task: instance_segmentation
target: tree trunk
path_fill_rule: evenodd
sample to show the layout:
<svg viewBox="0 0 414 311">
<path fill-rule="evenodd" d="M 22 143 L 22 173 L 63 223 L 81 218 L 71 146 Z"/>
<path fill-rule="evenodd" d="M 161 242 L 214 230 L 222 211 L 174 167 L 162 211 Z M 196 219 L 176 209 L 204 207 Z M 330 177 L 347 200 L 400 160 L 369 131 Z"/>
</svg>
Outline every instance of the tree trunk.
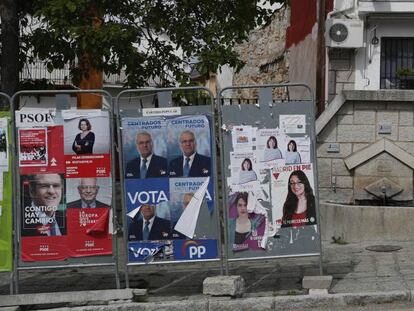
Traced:
<svg viewBox="0 0 414 311">
<path fill-rule="evenodd" d="M 1 37 L 0 70 L 0 75 L 1 83 L 0 85 L 1 91 L 11 96 L 17 91 L 19 79 L 19 68 L 18 64 L 19 46 L 19 25 L 17 11 L 17 5 L 15 0 L 0 0 Z M 2 110 L 5 108 L 2 100 L 0 109 Z"/>
<path fill-rule="evenodd" d="M 82 89 L 103 89 L 103 74 L 101 70 L 98 70 L 91 65 L 91 56 L 85 53 L 82 58 L 79 65 L 80 65 L 82 74 L 79 87 Z M 78 108 L 100 109 L 102 106 L 102 96 L 99 94 L 84 94 L 80 93 L 78 96 Z M 101 27 L 103 22 L 102 15 L 95 6 L 91 6 L 89 13 L 92 17 L 92 27 L 97 28 Z"/>
<path fill-rule="evenodd" d="M 90 67 L 86 69 L 88 73 L 87 75 L 82 75 L 79 87 L 82 89 L 102 89 L 103 85 L 103 78 L 102 71 L 97 70 Z M 78 108 L 87 109 L 100 109 L 102 106 L 102 99 L 101 94 L 79 93 L 78 96 Z"/>
</svg>

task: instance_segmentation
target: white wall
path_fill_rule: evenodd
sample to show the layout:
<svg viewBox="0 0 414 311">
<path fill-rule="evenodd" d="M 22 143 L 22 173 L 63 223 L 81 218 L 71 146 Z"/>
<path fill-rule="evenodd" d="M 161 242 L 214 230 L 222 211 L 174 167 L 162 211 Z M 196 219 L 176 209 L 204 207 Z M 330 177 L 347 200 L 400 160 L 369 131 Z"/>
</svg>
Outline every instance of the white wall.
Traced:
<svg viewBox="0 0 414 311">
<path fill-rule="evenodd" d="M 221 67 L 221 72 L 219 71 L 217 71 L 217 89 L 220 90 L 226 87 L 230 87 L 233 86 L 233 77 L 234 69 L 227 65 L 225 65 Z"/>
<path fill-rule="evenodd" d="M 358 14 L 363 15 L 375 12 L 376 13 L 387 13 L 391 12 L 398 13 L 407 13 L 414 12 L 414 3 L 408 0 L 400 1 L 385 1 L 367 0 L 363 1 L 359 0 L 358 3 Z"/>
<path fill-rule="evenodd" d="M 368 44 L 366 48 L 362 48 L 357 51 L 355 59 L 355 66 L 356 70 L 355 75 L 355 89 L 360 90 L 376 90 L 380 89 L 380 54 L 381 40 L 377 46 L 372 46 L 370 43 L 374 32 L 366 31 L 366 36 Z M 382 37 L 414 37 L 414 21 L 412 20 L 398 18 L 394 20 L 375 19 L 370 19 L 370 29 L 377 25 L 376 34 L 380 41 Z"/>
<path fill-rule="evenodd" d="M 347 10 L 351 8 L 353 8 L 355 0 L 335 0 L 334 3 L 334 11 L 340 11 Z"/>
</svg>

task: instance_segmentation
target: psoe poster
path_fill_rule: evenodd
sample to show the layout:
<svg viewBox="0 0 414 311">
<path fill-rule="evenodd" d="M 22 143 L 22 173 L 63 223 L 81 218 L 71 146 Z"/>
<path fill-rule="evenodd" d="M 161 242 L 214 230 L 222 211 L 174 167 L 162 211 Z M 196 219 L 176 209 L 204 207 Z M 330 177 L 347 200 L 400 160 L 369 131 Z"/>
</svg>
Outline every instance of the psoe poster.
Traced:
<svg viewBox="0 0 414 311">
<path fill-rule="evenodd" d="M 21 236 L 21 256 L 23 261 L 65 260 L 68 256 L 66 244 L 67 228 L 67 223 L 66 210 L 64 202 L 64 197 L 65 181 L 62 174 L 34 174 L 21 177 L 21 187 L 22 191 L 20 232 Z"/>
<path fill-rule="evenodd" d="M 66 110 L 62 111 L 62 116 L 64 120 L 64 149 L 66 168 L 65 177 L 70 178 L 95 177 L 109 177 L 111 172 L 110 143 L 111 142 L 109 120 L 109 115 L 108 111 L 104 111 L 93 109 L 89 110 Z"/>
</svg>

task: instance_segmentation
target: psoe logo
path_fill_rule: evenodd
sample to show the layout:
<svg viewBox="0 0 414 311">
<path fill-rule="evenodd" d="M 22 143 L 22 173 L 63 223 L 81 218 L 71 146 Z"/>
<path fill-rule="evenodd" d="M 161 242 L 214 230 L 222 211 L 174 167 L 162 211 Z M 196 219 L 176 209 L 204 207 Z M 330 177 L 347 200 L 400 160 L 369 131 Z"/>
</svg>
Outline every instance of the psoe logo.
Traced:
<svg viewBox="0 0 414 311">
<path fill-rule="evenodd" d="M 104 167 L 97 167 L 96 170 L 96 174 L 99 175 L 105 175 L 106 173 L 106 168 Z"/>
<path fill-rule="evenodd" d="M 91 247 L 95 247 L 95 241 L 91 240 L 86 240 L 84 244 L 84 245 L 86 248 Z"/>
<path fill-rule="evenodd" d="M 217 258 L 217 240 L 175 240 L 174 250 L 180 250 L 175 253 L 175 259 L 188 259 L 192 260 L 209 259 Z"/>
<path fill-rule="evenodd" d="M 42 252 L 48 252 L 49 250 L 49 245 L 45 244 L 40 244 L 39 247 L 39 251 Z"/>
</svg>

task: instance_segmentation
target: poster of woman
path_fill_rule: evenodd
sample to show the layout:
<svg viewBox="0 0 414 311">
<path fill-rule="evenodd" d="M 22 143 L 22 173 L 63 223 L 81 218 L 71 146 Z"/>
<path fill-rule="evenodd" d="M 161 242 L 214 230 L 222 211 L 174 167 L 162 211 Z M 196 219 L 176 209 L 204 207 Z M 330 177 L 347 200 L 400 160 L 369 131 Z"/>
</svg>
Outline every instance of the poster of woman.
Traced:
<svg viewBox="0 0 414 311">
<path fill-rule="evenodd" d="M 229 196 L 228 200 L 229 208 L 228 232 L 229 236 L 229 242 L 233 251 L 252 250 L 260 250 L 264 249 L 266 242 L 264 238 L 266 230 L 267 217 L 266 212 L 260 204 L 254 197 L 253 192 L 235 192 Z"/>
<path fill-rule="evenodd" d="M 108 122 L 109 124 L 109 115 L 107 111 L 95 110 L 77 110 L 75 111 L 65 110 L 61 112 L 64 119 L 64 155 L 81 155 L 102 154 L 106 154 L 110 153 L 110 138 Z"/>
<path fill-rule="evenodd" d="M 280 164 L 284 164 L 284 147 L 286 143 L 286 134 L 279 133 L 279 129 L 258 129 L 256 132 L 256 154 L 259 162 L 270 162 L 274 164 L 281 162 Z"/>
<path fill-rule="evenodd" d="M 284 148 L 285 150 L 285 164 L 288 165 L 306 163 L 311 163 L 310 156 L 310 141 L 309 137 L 295 137 L 293 138 L 288 138 L 287 142 Z"/>
<path fill-rule="evenodd" d="M 256 159 L 254 151 L 247 151 L 245 152 L 231 152 L 230 155 L 231 175 L 231 179 L 232 189 L 235 191 L 253 191 L 259 189 L 259 168 Z"/>
<path fill-rule="evenodd" d="M 302 164 L 300 165 L 294 165 L 275 168 L 272 177 L 272 185 L 273 215 L 276 216 L 275 219 L 281 219 L 281 224 L 282 228 L 290 227 L 297 228 L 309 225 L 316 225 L 316 205 L 314 191 L 313 169 L 311 164 Z"/>
</svg>

